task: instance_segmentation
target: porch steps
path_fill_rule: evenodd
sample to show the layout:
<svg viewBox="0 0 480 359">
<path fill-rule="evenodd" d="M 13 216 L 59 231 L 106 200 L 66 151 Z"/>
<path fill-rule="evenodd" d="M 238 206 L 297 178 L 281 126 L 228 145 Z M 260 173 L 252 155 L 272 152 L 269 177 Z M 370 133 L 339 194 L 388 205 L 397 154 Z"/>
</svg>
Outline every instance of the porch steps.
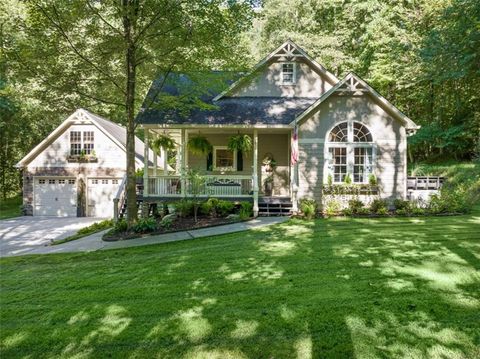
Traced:
<svg viewBox="0 0 480 359">
<path fill-rule="evenodd" d="M 291 214 L 292 206 L 291 199 L 288 197 L 259 197 L 259 216 L 288 216 Z"/>
</svg>

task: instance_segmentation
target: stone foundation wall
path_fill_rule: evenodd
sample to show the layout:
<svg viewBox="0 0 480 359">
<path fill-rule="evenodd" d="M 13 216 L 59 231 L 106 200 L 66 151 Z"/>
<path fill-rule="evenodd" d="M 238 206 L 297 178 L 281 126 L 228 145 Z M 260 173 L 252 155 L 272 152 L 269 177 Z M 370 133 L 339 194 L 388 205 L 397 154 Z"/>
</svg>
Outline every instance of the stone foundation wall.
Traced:
<svg viewBox="0 0 480 359">
<path fill-rule="evenodd" d="M 121 168 L 113 168 L 89 167 L 78 165 L 80 166 L 75 168 L 55 167 L 39 167 L 27 168 L 23 170 L 23 211 L 24 215 L 33 215 L 33 194 L 34 176 L 59 176 L 74 177 L 77 179 L 83 178 L 85 180 L 90 177 L 123 177 L 125 173 L 125 170 Z"/>
</svg>

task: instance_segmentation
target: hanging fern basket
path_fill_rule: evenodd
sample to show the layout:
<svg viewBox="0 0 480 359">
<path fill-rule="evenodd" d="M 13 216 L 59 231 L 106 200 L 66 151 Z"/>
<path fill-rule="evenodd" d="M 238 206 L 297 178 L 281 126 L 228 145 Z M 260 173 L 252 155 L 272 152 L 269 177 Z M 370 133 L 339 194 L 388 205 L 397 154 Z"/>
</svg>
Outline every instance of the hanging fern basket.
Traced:
<svg viewBox="0 0 480 359">
<path fill-rule="evenodd" d="M 192 154 L 197 155 L 206 155 L 212 151 L 213 147 L 207 139 L 206 137 L 202 136 L 197 136 L 190 138 L 187 144 L 188 149 Z"/>
<path fill-rule="evenodd" d="M 164 135 L 161 135 L 153 141 L 152 146 L 156 152 L 158 152 L 163 148 L 167 151 L 176 149 L 176 144 L 174 140 L 168 136 Z"/>
<path fill-rule="evenodd" d="M 228 141 L 228 149 L 233 152 L 235 151 L 240 152 L 244 154 L 246 154 L 252 151 L 253 143 L 252 145 L 252 140 L 250 136 L 245 134 L 239 134 L 237 135 L 231 136 Z"/>
</svg>

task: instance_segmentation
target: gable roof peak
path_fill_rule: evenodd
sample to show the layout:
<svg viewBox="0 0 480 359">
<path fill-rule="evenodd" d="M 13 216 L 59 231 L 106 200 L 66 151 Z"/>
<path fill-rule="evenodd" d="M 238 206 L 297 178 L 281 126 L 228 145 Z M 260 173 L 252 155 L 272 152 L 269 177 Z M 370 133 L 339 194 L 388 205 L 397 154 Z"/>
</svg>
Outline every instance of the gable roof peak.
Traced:
<svg viewBox="0 0 480 359">
<path fill-rule="evenodd" d="M 339 82 L 339 79 L 311 57 L 298 45 L 289 38 L 288 39 L 260 61 L 254 67 L 251 71 L 232 84 L 230 87 L 215 97 L 212 101 L 217 101 L 231 92 L 242 84 L 248 79 L 257 71 L 269 62 L 273 57 L 285 57 L 289 58 L 300 57 L 305 59 L 315 71 L 322 74 L 331 85 L 334 85 Z"/>
</svg>

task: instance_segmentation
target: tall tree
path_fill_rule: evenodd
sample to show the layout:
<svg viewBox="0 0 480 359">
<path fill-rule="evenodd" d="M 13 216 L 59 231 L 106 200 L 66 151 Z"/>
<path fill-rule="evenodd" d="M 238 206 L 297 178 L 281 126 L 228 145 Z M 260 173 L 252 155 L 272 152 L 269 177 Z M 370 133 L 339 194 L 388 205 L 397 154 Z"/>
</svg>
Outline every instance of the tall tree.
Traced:
<svg viewBox="0 0 480 359">
<path fill-rule="evenodd" d="M 80 0 L 72 1 L 52 0 L 34 1 L 26 1 L 26 17 L 18 17 L 17 30 L 23 34 L 17 43 L 8 53 L 9 59 L 17 65 L 17 75 L 25 79 L 35 79 L 54 96 L 72 96 L 78 100 L 103 105 L 106 112 L 123 113 L 122 119 L 127 128 L 127 190 L 128 222 L 132 224 L 136 216 L 135 171 L 134 158 L 135 115 L 149 82 L 160 76 L 166 77 L 171 72 L 194 72 L 212 68 L 229 68 L 242 63 L 236 43 L 237 38 L 250 24 L 253 14 L 251 5 L 247 2 L 211 0 L 117 0 L 101 1 Z"/>
</svg>

